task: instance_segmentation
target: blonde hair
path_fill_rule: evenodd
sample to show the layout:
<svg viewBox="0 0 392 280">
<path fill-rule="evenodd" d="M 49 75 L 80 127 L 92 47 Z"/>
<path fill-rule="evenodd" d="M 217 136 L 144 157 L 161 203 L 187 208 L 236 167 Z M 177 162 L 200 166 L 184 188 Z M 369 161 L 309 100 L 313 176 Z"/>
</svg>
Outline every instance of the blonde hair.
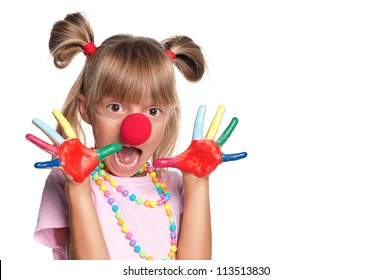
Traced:
<svg viewBox="0 0 392 280">
<path fill-rule="evenodd" d="M 62 109 L 62 113 L 68 120 L 78 136 L 85 140 L 85 135 L 81 125 L 81 119 L 78 108 L 78 97 L 81 93 L 86 96 L 87 104 L 90 105 L 106 96 L 137 103 L 147 97 L 151 98 L 153 102 L 168 105 L 172 108 L 172 114 L 167 123 L 164 137 L 160 146 L 154 154 L 152 158 L 172 156 L 177 142 L 181 114 L 177 92 L 173 65 L 175 65 L 188 81 L 197 83 L 202 77 L 206 68 L 205 60 L 200 47 L 189 38 L 185 36 L 174 36 L 164 40 L 160 43 L 154 39 L 145 37 L 139 37 L 128 34 L 119 34 L 107 38 L 96 50 L 93 54 L 87 55 L 85 64 L 80 74 L 69 92 Z M 55 66 L 61 69 L 67 67 L 74 57 L 81 52 L 85 52 L 83 48 L 87 43 L 94 42 L 94 34 L 87 19 L 80 13 L 74 13 L 68 15 L 62 20 L 55 23 L 52 29 L 48 47 L 54 59 Z M 172 61 L 166 53 L 167 49 L 176 54 Z M 57 131 L 62 134 L 61 128 L 57 126 Z"/>
</svg>

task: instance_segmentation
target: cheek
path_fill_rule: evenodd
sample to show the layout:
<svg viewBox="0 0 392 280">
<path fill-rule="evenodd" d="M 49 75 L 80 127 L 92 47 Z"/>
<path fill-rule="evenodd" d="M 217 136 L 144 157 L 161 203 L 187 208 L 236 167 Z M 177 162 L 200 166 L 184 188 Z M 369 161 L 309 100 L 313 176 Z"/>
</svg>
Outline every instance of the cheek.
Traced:
<svg viewBox="0 0 392 280">
<path fill-rule="evenodd" d="M 96 148 L 101 148 L 109 144 L 116 142 L 118 142 L 119 131 L 119 127 L 118 125 L 105 123 L 97 119 L 92 121 L 92 127 Z"/>
<path fill-rule="evenodd" d="M 165 126 L 163 125 L 161 126 L 157 126 L 153 127 L 151 135 L 148 141 L 149 144 L 154 147 L 154 149 L 158 148 L 158 147 L 162 141 L 165 131 Z"/>
</svg>

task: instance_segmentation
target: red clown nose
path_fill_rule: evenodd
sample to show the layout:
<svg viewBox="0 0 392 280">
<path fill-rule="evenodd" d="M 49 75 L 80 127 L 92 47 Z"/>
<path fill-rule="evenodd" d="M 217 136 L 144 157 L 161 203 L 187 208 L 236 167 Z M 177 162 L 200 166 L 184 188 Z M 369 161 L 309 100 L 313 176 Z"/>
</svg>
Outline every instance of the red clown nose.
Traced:
<svg viewBox="0 0 392 280">
<path fill-rule="evenodd" d="M 129 144 L 133 146 L 141 145 L 149 139 L 152 130 L 152 126 L 150 120 L 143 114 L 139 113 L 135 113 L 127 116 L 123 121 L 121 125 L 120 132 L 121 137 Z"/>
</svg>

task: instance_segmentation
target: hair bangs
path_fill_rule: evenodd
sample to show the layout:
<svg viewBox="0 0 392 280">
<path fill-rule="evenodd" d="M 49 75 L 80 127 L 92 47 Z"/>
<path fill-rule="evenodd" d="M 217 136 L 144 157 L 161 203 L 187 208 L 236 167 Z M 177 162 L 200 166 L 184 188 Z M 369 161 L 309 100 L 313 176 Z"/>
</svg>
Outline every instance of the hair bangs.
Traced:
<svg viewBox="0 0 392 280">
<path fill-rule="evenodd" d="M 142 38 L 129 37 L 130 40 L 117 45 L 117 52 L 110 51 L 113 55 L 103 54 L 104 50 L 100 54 L 99 65 L 92 66 L 95 68 L 94 78 L 90 88 L 89 96 L 90 102 L 99 102 L 103 97 L 109 96 L 114 99 L 135 103 L 141 103 L 145 100 L 149 100 L 156 104 L 178 104 L 178 102 L 175 85 L 175 79 L 173 66 L 161 47 L 150 42 L 144 42 Z M 138 45 L 142 44 L 142 47 L 135 48 L 136 43 Z"/>
</svg>

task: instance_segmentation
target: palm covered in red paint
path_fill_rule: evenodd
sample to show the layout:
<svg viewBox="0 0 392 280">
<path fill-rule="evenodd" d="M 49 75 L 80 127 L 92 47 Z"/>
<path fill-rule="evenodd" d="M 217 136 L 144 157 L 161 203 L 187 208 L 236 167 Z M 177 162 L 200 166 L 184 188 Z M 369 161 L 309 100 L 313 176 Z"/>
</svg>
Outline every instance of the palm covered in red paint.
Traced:
<svg viewBox="0 0 392 280">
<path fill-rule="evenodd" d="M 42 149 L 56 157 L 56 158 L 50 161 L 34 163 L 36 168 L 45 168 L 60 167 L 71 177 L 74 182 L 81 183 L 92 172 L 105 157 L 118 151 L 123 147 L 119 143 L 114 143 L 97 150 L 85 147 L 76 137 L 75 133 L 69 123 L 61 113 L 57 110 L 53 110 L 54 115 L 63 129 L 68 138 L 66 140 L 53 129 L 39 119 L 34 119 L 33 123 L 49 137 L 55 145 L 50 144 L 31 134 L 26 134 L 26 139 Z"/>
<path fill-rule="evenodd" d="M 156 167 L 171 167 L 176 168 L 184 172 L 188 172 L 200 177 L 205 177 L 212 173 L 221 162 L 230 161 L 241 159 L 246 157 L 248 153 L 244 152 L 235 154 L 226 154 L 222 153 L 221 148 L 228 139 L 238 123 L 238 119 L 234 118 L 216 142 L 214 140 L 225 110 L 223 106 L 219 106 L 215 116 L 212 122 L 205 138 L 202 138 L 205 112 L 206 111 L 205 106 L 200 106 L 196 117 L 193 134 L 193 139 L 189 147 L 182 153 L 176 157 L 168 158 L 162 158 L 154 160 L 153 165 Z"/>
</svg>

